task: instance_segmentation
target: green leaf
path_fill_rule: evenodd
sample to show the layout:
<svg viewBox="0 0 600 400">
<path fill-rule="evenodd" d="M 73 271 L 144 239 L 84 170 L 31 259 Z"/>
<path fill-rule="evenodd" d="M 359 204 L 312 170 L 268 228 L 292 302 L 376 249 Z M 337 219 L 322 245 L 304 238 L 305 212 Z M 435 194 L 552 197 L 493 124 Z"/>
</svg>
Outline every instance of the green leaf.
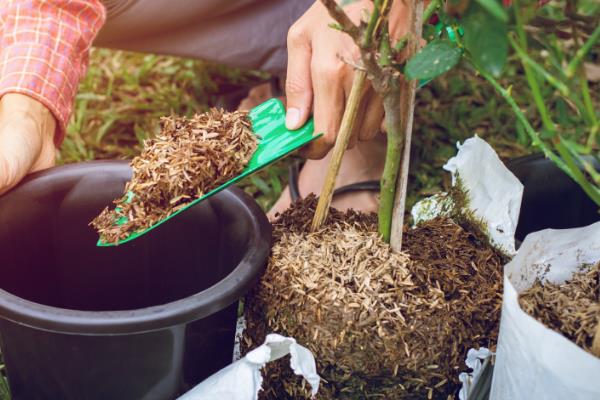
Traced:
<svg viewBox="0 0 600 400">
<path fill-rule="evenodd" d="M 483 7 L 487 12 L 497 19 L 505 23 L 507 23 L 509 19 L 506 11 L 503 7 L 498 0 L 477 0 L 477 3 Z"/>
<path fill-rule="evenodd" d="M 463 51 L 454 43 L 445 39 L 441 40 L 435 40 L 429 43 L 409 60 L 406 65 L 404 72 L 408 79 L 432 79 L 443 74 L 453 68 L 459 61 Z"/>
<path fill-rule="evenodd" d="M 508 31 L 506 23 L 495 18 L 491 18 L 487 11 L 477 4 L 473 4 L 463 19 L 464 36 L 463 39 L 464 46 L 476 62 L 480 66 L 495 77 L 499 77 L 506 63 L 508 52 Z"/>
</svg>

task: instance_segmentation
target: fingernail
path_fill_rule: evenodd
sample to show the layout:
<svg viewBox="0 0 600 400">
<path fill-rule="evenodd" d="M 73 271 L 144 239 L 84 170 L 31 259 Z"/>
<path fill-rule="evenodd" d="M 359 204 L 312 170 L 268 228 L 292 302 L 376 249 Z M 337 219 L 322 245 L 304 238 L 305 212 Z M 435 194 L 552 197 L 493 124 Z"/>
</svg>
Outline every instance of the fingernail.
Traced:
<svg viewBox="0 0 600 400">
<path fill-rule="evenodd" d="M 291 130 L 299 128 L 300 116 L 300 110 L 296 108 L 290 108 L 287 110 L 286 117 L 286 128 Z"/>
</svg>

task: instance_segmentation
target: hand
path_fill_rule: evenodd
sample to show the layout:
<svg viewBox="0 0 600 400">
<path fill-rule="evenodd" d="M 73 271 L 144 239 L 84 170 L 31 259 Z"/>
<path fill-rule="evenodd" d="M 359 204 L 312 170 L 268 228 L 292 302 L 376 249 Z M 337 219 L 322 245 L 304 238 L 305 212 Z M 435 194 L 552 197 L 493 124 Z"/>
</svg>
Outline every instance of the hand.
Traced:
<svg viewBox="0 0 600 400">
<path fill-rule="evenodd" d="M 287 105 L 286 125 L 288 129 L 298 129 L 306 122 L 312 110 L 315 123 L 315 132 L 324 133 L 322 138 L 311 143 L 305 150 L 305 155 L 309 158 L 323 158 L 334 145 L 352 83 L 355 68 L 351 64 L 360 64 L 359 49 L 348 35 L 328 26 L 334 22 L 320 1 L 316 1 L 314 5 L 291 27 L 288 34 L 288 65 L 286 85 Z M 353 147 L 357 140 L 369 140 L 375 137 L 380 130 L 384 114 L 382 102 L 368 83 L 359 108 L 356 124 L 350 140 L 349 147 Z M 390 34 L 393 39 L 398 39 L 408 31 L 406 25 L 409 9 L 401 2 L 395 2 L 390 14 Z M 372 0 L 359 0 L 344 8 L 346 12 L 354 23 L 358 24 L 364 9 L 372 10 Z"/>
<path fill-rule="evenodd" d="M 55 119 L 49 110 L 36 100 L 24 95 L 10 93 L 3 96 L 0 100 L 0 194 L 4 193 L 19 183 L 22 178 L 29 173 L 54 166 L 56 152 L 53 140 L 56 127 Z"/>
</svg>

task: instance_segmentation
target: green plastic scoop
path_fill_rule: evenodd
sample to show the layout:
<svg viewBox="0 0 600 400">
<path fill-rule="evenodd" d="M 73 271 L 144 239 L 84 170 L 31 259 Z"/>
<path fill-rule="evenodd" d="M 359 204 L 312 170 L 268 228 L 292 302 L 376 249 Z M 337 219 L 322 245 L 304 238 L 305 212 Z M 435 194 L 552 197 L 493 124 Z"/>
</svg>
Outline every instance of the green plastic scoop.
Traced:
<svg viewBox="0 0 600 400">
<path fill-rule="evenodd" d="M 271 99 L 249 111 L 249 117 L 254 132 L 258 138 L 258 146 L 248 165 L 241 174 L 202 196 L 192 201 L 184 207 L 146 229 L 142 231 L 135 232 L 126 238 L 116 243 L 108 243 L 98 239 L 97 246 L 104 247 L 113 246 L 131 241 L 143 235 L 193 206 L 253 173 L 284 157 L 322 135 L 314 133 L 314 126 L 312 118 L 300 129 L 292 131 L 285 129 L 285 108 L 279 99 Z M 122 217 L 114 223 L 120 225 L 128 221 Z M 132 198 L 134 193 L 126 193 L 129 202 Z"/>
</svg>

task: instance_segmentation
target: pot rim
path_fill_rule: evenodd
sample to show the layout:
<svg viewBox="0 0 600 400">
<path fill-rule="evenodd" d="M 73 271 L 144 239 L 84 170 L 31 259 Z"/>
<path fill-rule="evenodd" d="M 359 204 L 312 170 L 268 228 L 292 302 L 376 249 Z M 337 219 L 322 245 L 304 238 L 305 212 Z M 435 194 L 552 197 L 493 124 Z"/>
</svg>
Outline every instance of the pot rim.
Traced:
<svg viewBox="0 0 600 400">
<path fill-rule="evenodd" d="M 252 225 L 247 250 L 237 266 L 225 277 L 215 284 L 190 296 L 164 304 L 130 310 L 108 311 L 86 311 L 61 308 L 37 303 L 12 294 L 0 288 L 0 317 L 21 325 L 25 325 L 35 329 L 61 333 L 87 335 L 123 334 L 140 333 L 159 330 L 201 319 L 217 312 L 232 304 L 246 293 L 258 279 L 266 264 L 270 249 L 272 228 L 265 214 L 251 197 L 238 187 L 229 187 L 215 196 L 228 196 L 241 206 Z M 85 167 L 96 168 L 100 165 L 128 164 L 128 161 L 91 161 L 55 167 L 29 175 L 19 186 L 27 184 L 33 180 L 50 176 L 57 171 L 63 172 L 70 169 Z"/>
</svg>

